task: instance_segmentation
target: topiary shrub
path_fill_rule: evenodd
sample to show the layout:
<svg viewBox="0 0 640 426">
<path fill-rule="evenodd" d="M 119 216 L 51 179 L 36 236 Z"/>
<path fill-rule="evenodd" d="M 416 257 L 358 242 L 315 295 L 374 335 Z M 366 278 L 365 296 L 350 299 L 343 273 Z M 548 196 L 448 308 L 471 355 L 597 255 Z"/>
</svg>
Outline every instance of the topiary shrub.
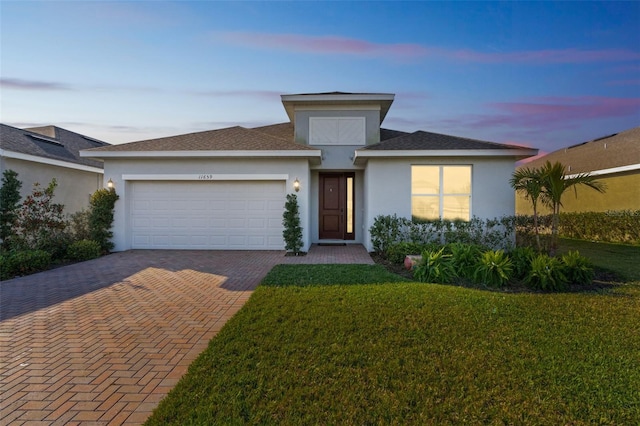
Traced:
<svg viewBox="0 0 640 426">
<path fill-rule="evenodd" d="M 560 291 L 567 289 L 567 279 L 565 275 L 565 268 L 563 263 L 556 258 L 544 254 L 540 254 L 533 258 L 530 270 L 524 281 L 527 286 L 535 289 L 551 291 Z"/>
<path fill-rule="evenodd" d="M 561 256 L 561 261 L 565 266 L 564 271 L 568 282 L 572 284 L 585 285 L 591 284 L 593 280 L 595 273 L 590 261 L 585 257 L 580 255 L 578 251 L 571 251 Z"/>
<path fill-rule="evenodd" d="M 102 251 L 107 252 L 111 250 L 114 246 L 111 240 L 113 233 L 111 230 L 114 218 L 114 211 L 115 203 L 119 198 L 114 188 L 107 189 L 103 188 L 96 191 L 91 197 L 90 201 L 91 211 L 89 221 L 90 239 L 99 243 Z"/>
<path fill-rule="evenodd" d="M 296 194 L 287 194 L 286 196 L 287 200 L 285 204 L 285 210 L 283 214 L 283 237 L 285 244 L 285 250 L 296 255 L 300 254 L 303 245 L 302 236 L 303 236 L 299 212 L 299 208 Z"/>
<path fill-rule="evenodd" d="M 481 255 L 476 267 L 473 277 L 476 282 L 487 286 L 501 288 L 505 286 L 512 277 L 513 266 L 508 256 L 501 250 L 490 250 L 485 252 Z"/>
<path fill-rule="evenodd" d="M 69 246 L 67 252 L 67 258 L 74 261 L 83 261 L 93 259 L 100 257 L 102 250 L 101 246 L 98 242 L 90 240 L 84 240 L 76 241 Z"/>
<path fill-rule="evenodd" d="M 50 266 L 52 260 L 51 256 L 48 252 L 41 250 L 24 250 L 11 252 L 6 255 L 0 256 L 0 279 L 4 280 L 23 275 L 27 275 L 45 270 Z"/>
<path fill-rule="evenodd" d="M 441 250 L 425 250 L 422 254 L 422 261 L 414 268 L 414 278 L 421 282 L 440 283 L 445 284 L 454 282 L 457 277 L 457 275 L 452 262 L 452 256 L 445 253 L 444 248 L 439 249 Z"/>
<path fill-rule="evenodd" d="M 12 237 L 15 236 L 16 230 L 15 224 L 17 219 L 17 212 L 20 205 L 20 190 L 23 183 L 17 179 L 18 173 L 9 169 L 3 172 L 2 181 L 2 185 L 0 185 L 0 239 L 2 242 L 2 249 L 9 249 Z"/>
</svg>

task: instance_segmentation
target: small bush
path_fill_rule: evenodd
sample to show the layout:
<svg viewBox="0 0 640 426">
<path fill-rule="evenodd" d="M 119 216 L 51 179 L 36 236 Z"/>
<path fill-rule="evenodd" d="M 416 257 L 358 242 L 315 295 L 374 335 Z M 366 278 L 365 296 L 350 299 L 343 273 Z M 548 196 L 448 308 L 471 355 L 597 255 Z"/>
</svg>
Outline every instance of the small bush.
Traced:
<svg viewBox="0 0 640 426">
<path fill-rule="evenodd" d="M 564 272 L 565 268 L 562 262 L 556 258 L 544 254 L 540 254 L 533 259 L 531 263 L 531 269 L 525 280 L 525 284 L 535 289 L 554 291 L 566 290 L 567 286 L 567 279 Z"/>
<path fill-rule="evenodd" d="M 474 274 L 475 281 L 488 286 L 501 288 L 506 285 L 511 278 L 512 274 L 513 266 L 508 256 L 501 250 L 490 250 L 482 253 Z"/>
<path fill-rule="evenodd" d="M 585 257 L 580 255 L 578 251 L 570 251 L 561 257 L 561 260 L 565 267 L 565 275 L 570 284 L 587 285 L 593 281 L 594 275 L 594 270 L 589 260 Z"/>
<path fill-rule="evenodd" d="M 452 257 L 452 263 L 459 277 L 472 280 L 473 278 L 474 271 L 482 253 L 481 247 L 473 244 L 454 243 L 446 245 L 445 250 L 451 253 Z"/>
<path fill-rule="evenodd" d="M 45 270 L 51 265 L 51 256 L 48 252 L 41 250 L 26 250 L 22 251 L 7 252 L 7 254 L 0 256 L 0 279 L 4 280 L 12 278 L 16 276 L 27 275 Z"/>
<path fill-rule="evenodd" d="M 453 283 L 457 275 L 452 262 L 452 256 L 449 254 L 445 254 L 443 247 L 439 250 L 427 250 L 422 253 L 422 260 L 416 267 L 414 270 L 414 278 L 422 282 L 440 283 L 444 284 L 449 283 Z"/>
<path fill-rule="evenodd" d="M 100 257 L 102 249 L 99 243 L 95 241 L 85 239 L 75 242 L 69 246 L 67 252 L 67 256 L 70 260 L 79 261 L 83 261 L 93 259 Z"/>
<path fill-rule="evenodd" d="M 90 240 L 91 231 L 90 230 L 90 221 L 91 211 L 83 209 L 70 215 L 68 225 L 68 232 L 72 237 L 74 241 L 86 240 Z"/>
<path fill-rule="evenodd" d="M 524 280 L 531 270 L 531 266 L 532 260 L 536 257 L 537 253 L 532 247 L 519 247 L 512 250 L 509 254 L 509 256 L 513 265 L 513 278 L 520 280 Z"/>
</svg>

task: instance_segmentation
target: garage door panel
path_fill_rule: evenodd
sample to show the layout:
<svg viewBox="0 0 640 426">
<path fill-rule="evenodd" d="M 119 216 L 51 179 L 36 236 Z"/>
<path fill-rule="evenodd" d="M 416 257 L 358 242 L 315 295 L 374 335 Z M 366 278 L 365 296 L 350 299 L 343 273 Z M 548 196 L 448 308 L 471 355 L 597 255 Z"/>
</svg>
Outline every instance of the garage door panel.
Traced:
<svg viewBox="0 0 640 426">
<path fill-rule="evenodd" d="M 282 215 L 285 199 L 285 186 L 283 181 L 217 182 L 134 182 L 132 187 L 131 219 L 133 248 L 162 248 L 241 249 L 284 249 L 282 237 Z"/>
</svg>

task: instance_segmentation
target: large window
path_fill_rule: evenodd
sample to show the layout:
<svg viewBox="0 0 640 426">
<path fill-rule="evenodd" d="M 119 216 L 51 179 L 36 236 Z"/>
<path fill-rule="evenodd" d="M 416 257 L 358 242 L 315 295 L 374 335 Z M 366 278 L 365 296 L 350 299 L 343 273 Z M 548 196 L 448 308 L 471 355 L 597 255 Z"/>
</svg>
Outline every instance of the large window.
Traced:
<svg viewBox="0 0 640 426">
<path fill-rule="evenodd" d="M 470 220 L 471 212 L 471 166 L 439 166 L 413 165 L 412 170 L 412 214 L 413 218 L 422 220 L 443 219 L 453 220 L 457 219 Z"/>
</svg>

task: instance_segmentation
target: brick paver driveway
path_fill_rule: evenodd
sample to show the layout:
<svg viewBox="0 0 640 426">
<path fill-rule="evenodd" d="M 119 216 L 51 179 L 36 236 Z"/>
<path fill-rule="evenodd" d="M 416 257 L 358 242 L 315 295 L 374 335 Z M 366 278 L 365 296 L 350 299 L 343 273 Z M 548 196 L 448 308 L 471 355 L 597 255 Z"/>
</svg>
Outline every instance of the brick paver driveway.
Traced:
<svg viewBox="0 0 640 426">
<path fill-rule="evenodd" d="M 348 248 L 318 247 L 303 258 L 284 258 L 283 252 L 167 251 L 131 251 L 114 254 L 98 259 L 0 283 L 0 424 L 141 424 L 183 374 L 189 365 L 230 317 L 244 304 L 257 284 L 274 265 L 281 263 L 372 263 L 362 246 Z"/>
</svg>

